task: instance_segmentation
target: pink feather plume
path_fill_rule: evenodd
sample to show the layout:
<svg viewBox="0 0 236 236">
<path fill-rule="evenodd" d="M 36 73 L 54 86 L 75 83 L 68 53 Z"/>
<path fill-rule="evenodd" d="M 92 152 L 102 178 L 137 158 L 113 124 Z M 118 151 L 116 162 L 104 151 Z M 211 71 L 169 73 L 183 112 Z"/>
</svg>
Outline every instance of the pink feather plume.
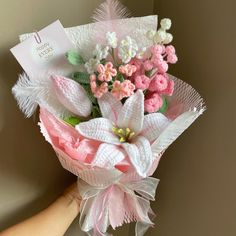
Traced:
<svg viewBox="0 0 236 236">
<path fill-rule="evenodd" d="M 118 39 L 121 39 L 124 35 L 125 31 L 127 35 L 127 30 L 124 30 L 125 26 L 120 24 L 117 20 L 118 20 L 130 17 L 131 15 L 130 11 L 121 3 L 117 0 L 106 0 L 105 2 L 101 3 L 99 7 L 95 10 L 93 15 L 92 16 L 93 22 L 97 23 L 94 36 L 97 40 L 101 44 L 105 42 L 105 36 L 107 32 L 116 32 Z"/>
</svg>

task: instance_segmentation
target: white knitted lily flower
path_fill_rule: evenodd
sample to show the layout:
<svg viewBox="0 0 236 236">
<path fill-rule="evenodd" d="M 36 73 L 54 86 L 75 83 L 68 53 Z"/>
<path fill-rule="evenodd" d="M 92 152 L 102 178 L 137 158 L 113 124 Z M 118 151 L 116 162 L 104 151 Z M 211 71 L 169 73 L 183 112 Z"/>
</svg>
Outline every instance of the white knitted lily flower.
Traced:
<svg viewBox="0 0 236 236">
<path fill-rule="evenodd" d="M 107 168 L 111 168 L 121 161 L 127 156 L 139 175 L 145 177 L 147 176 L 152 164 L 154 160 L 154 157 L 152 153 L 151 145 L 159 136 L 169 123 L 169 121 L 162 113 L 153 113 L 144 116 L 144 96 L 142 91 L 138 90 L 136 93 L 127 99 L 124 105 L 113 97 L 112 94 L 108 93 L 104 94 L 102 98 L 98 99 L 99 104 L 103 117 L 94 119 L 87 122 L 83 122 L 76 126 L 76 128 L 80 134 L 87 138 L 103 142 L 100 145 L 92 164 L 92 165 Z"/>
</svg>

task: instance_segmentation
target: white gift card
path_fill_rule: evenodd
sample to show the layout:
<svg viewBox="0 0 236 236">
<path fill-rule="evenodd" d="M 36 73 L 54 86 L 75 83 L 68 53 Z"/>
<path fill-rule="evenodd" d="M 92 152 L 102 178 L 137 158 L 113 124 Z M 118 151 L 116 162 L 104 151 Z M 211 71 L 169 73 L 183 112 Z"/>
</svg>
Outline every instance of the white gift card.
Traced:
<svg viewBox="0 0 236 236">
<path fill-rule="evenodd" d="M 59 20 L 58 20 L 53 23 L 38 32 L 36 32 L 24 41 L 12 48 L 11 51 L 16 58 L 27 74 L 36 73 L 49 70 L 51 71 L 63 68 L 66 63 L 65 54 L 67 51 L 74 47 L 72 43 L 69 39 L 62 25 Z"/>
</svg>

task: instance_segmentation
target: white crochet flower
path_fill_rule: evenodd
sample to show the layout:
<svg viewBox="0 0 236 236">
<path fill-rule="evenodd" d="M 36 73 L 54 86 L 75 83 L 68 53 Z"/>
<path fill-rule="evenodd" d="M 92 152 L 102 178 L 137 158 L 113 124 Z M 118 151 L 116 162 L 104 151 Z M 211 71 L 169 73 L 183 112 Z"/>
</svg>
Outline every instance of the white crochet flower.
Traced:
<svg viewBox="0 0 236 236">
<path fill-rule="evenodd" d="M 99 60 L 105 59 L 108 55 L 108 53 L 109 47 L 107 46 L 103 46 L 99 44 L 97 44 L 94 51 L 93 50 L 93 55 L 97 57 L 95 58 Z"/>
<path fill-rule="evenodd" d="M 153 113 L 144 116 L 144 96 L 142 91 L 138 90 L 135 94 L 129 97 L 124 104 L 114 98 L 111 93 L 104 94 L 98 101 L 101 112 L 103 117 L 92 119 L 86 122 L 83 122 L 76 126 L 76 130 L 82 135 L 87 138 L 102 142 L 100 145 L 92 163 L 93 166 L 98 166 L 104 168 L 112 168 L 127 156 L 139 175 L 143 177 L 147 177 L 155 157 L 153 156 L 151 144 L 156 140 L 169 124 L 169 119 L 160 113 Z"/>
<path fill-rule="evenodd" d="M 168 44 L 172 42 L 173 38 L 173 35 L 170 33 L 166 33 L 166 37 L 164 41 L 163 42 L 164 44 Z"/>
<path fill-rule="evenodd" d="M 151 55 L 149 50 L 145 47 L 141 48 L 138 52 L 136 56 L 138 59 L 145 59 L 150 57 Z"/>
<path fill-rule="evenodd" d="M 120 59 L 121 59 L 123 63 L 127 63 L 133 58 L 136 56 L 138 50 L 138 46 L 135 40 L 128 36 L 126 36 L 126 38 L 122 40 L 120 45 L 118 49 L 118 55 Z"/>
<path fill-rule="evenodd" d="M 106 35 L 106 37 L 108 45 L 112 47 L 112 48 L 116 48 L 117 46 L 117 42 L 118 40 L 117 39 L 116 32 L 107 32 Z"/>
<path fill-rule="evenodd" d="M 171 24 L 172 24 L 170 19 L 169 18 L 165 18 L 161 20 L 160 24 L 162 29 L 165 30 L 169 30 L 171 28 Z"/>
<path fill-rule="evenodd" d="M 156 33 L 153 39 L 156 44 L 159 44 L 163 42 L 166 38 L 166 31 L 162 29 L 159 29 Z"/>
<path fill-rule="evenodd" d="M 100 63 L 101 62 L 97 59 L 92 58 L 87 62 L 85 63 L 85 67 L 88 73 L 91 74 L 93 74 L 96 70 L 97 72 L 97 67 Z"/>
</svg>

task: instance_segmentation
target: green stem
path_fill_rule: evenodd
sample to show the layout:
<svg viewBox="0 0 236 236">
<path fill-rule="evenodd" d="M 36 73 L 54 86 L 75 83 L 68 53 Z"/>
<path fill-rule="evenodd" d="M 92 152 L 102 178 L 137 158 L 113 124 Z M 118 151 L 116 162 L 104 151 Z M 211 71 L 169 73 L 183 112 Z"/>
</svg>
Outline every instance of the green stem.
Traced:
<svg viewBox="0 0 236 236">
<path fill-rule="evenodd" d="M 117 68 L 119 66 L 116 60 L 115 55 L 114 48 L 112 48 L 111 51 L 111 53 L 110 53 L 114 62 L 114 64 Z"/>
</svg>

